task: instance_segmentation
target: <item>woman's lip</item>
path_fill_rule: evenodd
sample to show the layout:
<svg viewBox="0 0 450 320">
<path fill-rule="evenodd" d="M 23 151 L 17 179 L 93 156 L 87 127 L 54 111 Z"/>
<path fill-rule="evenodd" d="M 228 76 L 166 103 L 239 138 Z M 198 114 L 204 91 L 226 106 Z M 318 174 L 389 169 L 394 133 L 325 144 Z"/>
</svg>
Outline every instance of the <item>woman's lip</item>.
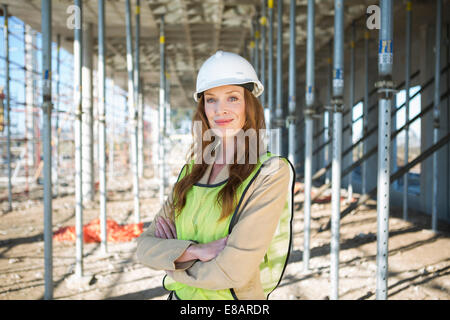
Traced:
<svg viewBox="0 0 450 320">
<path fill-rule="evenodd" d="M 216 123 L 220 125 L 225 124 L 227 124 L 231 122 L 232 120 L 233 122 L 233 119 L 230 119 L 226 120 L 215 120 Z"/>
</svg>

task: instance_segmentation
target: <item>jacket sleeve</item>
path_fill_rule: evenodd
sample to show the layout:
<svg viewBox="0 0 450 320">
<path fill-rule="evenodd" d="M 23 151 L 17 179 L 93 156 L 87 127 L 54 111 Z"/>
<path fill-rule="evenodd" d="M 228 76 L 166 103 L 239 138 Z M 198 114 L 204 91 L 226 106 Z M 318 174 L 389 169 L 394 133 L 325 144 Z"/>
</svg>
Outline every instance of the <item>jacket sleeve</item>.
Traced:
<svg viewBox="0 0 450 320">
<path fill-rule="evenodd" d="M 174 280 L 182 283 L 204 289 L 217 290 L 231 288 L 240 288 L 249 282 L 254 273 L 258 271 L 259 266 L 272 240 L 288 195 L 291 177 L 291 166 L 279 158 L 272 158 L 263 164 L 263 171 L 255 178 L 253 191 L 241 209 L 240 217 L 229 236 L 226 246 L 216 258 L 206 262 L 196 261 L 190 268 L 183 270 L 176 270 L 170 274 Z"/>
<path fill-rule="evenodd" d="M 173 195 L 171 191 L 160 210 L 157 214 L 147 230 L 140 235 L 137 239 L 136 257 L 139 262 L 155 270 L 171 270 L 184 269 L 189 267 L 196 261 L 190 261 L 182 263 L 174 263 L 184 252 L 189 246 L 195 242 L 191 241 L 174 239 L 163 239 L 155 237 L 155 222 L 158 216 L 173 219 L 171 204 L 173 200 Z"/>
</svg>

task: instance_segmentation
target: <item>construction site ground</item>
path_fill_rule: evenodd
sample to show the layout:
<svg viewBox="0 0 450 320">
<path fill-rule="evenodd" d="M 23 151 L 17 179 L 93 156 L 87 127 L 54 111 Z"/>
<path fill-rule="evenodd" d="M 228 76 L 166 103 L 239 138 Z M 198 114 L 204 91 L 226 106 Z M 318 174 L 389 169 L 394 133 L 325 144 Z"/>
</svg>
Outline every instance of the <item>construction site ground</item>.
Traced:
<svg viewBox="0 0 450 320">
<path fill-rule="evenodd" d="M 132 299 L 136 300 L 167 299 L 168 293 L 161 285 L 164 272 L 152 270 L 138 263 L 135 256 L 136 240 L 125 243 L 108 243 L 107 253 L 102 253 L 99 242 L 84 244 L 84 278 L 78 279 L 74 276 L 75 262 L 75 243 L 53 241 L 53 299 L 83 300 L 112 299 Z M 409 211 L 410 221 L 401 220 L 401 208 L 391 208 L 389 223 L 389 250 L 388 299 L 401 300 L 449 300 L 450 294 L 450 227 L 439 220 L 440 233 L 430 231 L 430 216 L 413 210 Z M 15 196 L 12 212 L 6 212 L 7 202 L 2 200 L 0 216 L 0 299 L 44 299 L 44 258 L 42 186 L 36 187 L 27 195 L 23 193 Z M 295 215 L 293 223 L 293 247 L 284 277 L 276 291 L 271 294 L 270 299 L 303 300 L 318 300 L 329 299 L 331 289 L 330 274 L 330 230 L 324 230 L 331 216 L 331 205 L 329 201 L 312 204 L 310 264 L 308 272 L 303 270 L 302 254 L 304 238 L 303 227 L 303 199 L 302 184 L 297 184 L 299 191 L 295 197 Z M 339 282 L 339 298 L 351 300 L 365 299 L 374 300 L 376 293 L 377 214 L 375 201 L 370 201 L 364 206 L 343 217 L 340 226 Z M 120 224 L 134 223 L 132 189 L 132 176 L 112 179 L 108 183 L 108 193 L 107 216 Z M 60 187 L 61 195 L 53 199 L 53 232 L 64 226 L 75 226 L 75 204 L 73 188 Z M 159 188 L 154 179 L 141 179 L 141 220 L 147 228 L 160 207 Z M 85 205 L 83 220 L 84 225 L 99 217 L 99 199 L 98 193 L 94 201 Z M 348 204 L 343 200 L 340 205 L 342 211 Z M 326 198 L 330 191 L 328 189 L 322 196 Z M 1 196 L 7 195 L 3 188 Z M 21 191 L 15 187 L 16 193 Z"/>
</svg>

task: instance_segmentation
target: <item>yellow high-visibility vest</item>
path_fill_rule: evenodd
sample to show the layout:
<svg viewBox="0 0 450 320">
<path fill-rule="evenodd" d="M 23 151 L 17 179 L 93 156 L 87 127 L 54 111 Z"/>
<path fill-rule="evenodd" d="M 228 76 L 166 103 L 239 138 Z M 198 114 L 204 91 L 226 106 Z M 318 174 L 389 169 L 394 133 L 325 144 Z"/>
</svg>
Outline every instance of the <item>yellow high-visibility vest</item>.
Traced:
<svg viewBox="0 0 450 320">
<path fill-rule="evenodd" d="M 291 184 L 279 222 L 269 247 L 259 267 L 261 283 L 266 297 L 277 287 L 283 275 L 287 263 L 292 241 L 293 195 L 293 189 L 295 177 L 295 171 L 288 159 L 268 152 L 259 157 L 257 164 L 254 170 L 237 189 L 237 203 L 234 209 L 234 213 L 219 222 L 221 208 L 216 201 L 218 192 L 223 188 L 227 180 L 216 184 L 208 185 L 195 183 L 186 195 L 186 203 L 182 211 L 175 220 L 177 239 L 194 241 L 198 243 L 208 243 L 225 237 L 231 233 L 233 227 L 236 223 L 237 215 L 243 198 L 250 185 L 261 171 L 261 167 L 264 162 L 274 157 L 279 157 L 290 165 L 291 173 Z M 233 288 L 218 290 L 211 290 L 190 286 L 176 281 L 166 275 L 163 281 L 163 285 L 168 291 L 173 291 L 177 298 L 183 300 L 232 300 L 237 298 Z M 193 161 L 188 165 L 184 166 L 179 176 L 178 181 L 183 178 L 192 165 Z"/>
</svg>

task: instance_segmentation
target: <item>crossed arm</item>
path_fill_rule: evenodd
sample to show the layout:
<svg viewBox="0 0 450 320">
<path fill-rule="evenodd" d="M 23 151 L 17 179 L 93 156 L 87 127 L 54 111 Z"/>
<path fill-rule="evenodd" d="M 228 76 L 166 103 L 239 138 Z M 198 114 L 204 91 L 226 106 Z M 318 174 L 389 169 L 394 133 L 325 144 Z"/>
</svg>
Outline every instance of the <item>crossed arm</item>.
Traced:
<svg viewBox="0 0 450 320">
<path fill-rule="evenodd" d="M 176 263 L 186 262 L 196 260 L 200 260 L 204 262 L 209 261 L 215 258 L 224 248 L 227 242 L 228 236 L 212 242 L 203 244 L 192 244 L 186 249 L 182 255 L 175 260 L 175 264 Z M 169 219 L 159 216 L 156 221 L 155 237 L 162 239 L 177 239 L 175 226 L 173 222 Z"/>
</svg>

